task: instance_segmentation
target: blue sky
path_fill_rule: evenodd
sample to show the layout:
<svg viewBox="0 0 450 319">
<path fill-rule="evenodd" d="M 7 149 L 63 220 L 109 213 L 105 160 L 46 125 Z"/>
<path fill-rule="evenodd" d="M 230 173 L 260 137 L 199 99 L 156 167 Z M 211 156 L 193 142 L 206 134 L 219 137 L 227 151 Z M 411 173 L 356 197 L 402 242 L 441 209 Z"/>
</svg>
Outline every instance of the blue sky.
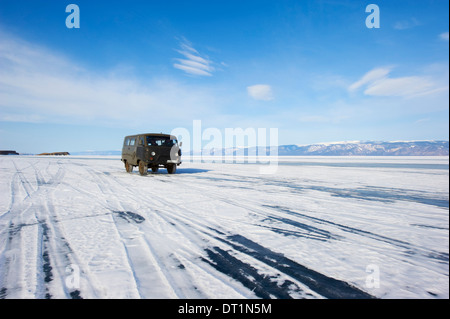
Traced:
<svg viewBox="0 0 450 319">
<path fill-rule="evenodd" d="M 449 37 L 448 0 L 394 1 L 331 0 L 327 1 L 233 1 L 44 1 L 0 0 L 0 148 L 32 153 L 56 151 L 71 151 L 120 149 L 124 135 L 142 132 L 169 132 L 178 127 L 192 130 L 193 120 L 201 120 L 202 128 L 216 128 L 223 132 L 228 128 L 279 128 L 279 144 L 307 144 L 321 142 L 364 140 L 448 140 L 449 122 Z M 80 10 L 80 28 L 67 29 L 65 7 L 71 3 L 77 4 Z M 367 29 L 365 8 L 372 2 L 380 8 L 380 28 Z"/>
</svg>

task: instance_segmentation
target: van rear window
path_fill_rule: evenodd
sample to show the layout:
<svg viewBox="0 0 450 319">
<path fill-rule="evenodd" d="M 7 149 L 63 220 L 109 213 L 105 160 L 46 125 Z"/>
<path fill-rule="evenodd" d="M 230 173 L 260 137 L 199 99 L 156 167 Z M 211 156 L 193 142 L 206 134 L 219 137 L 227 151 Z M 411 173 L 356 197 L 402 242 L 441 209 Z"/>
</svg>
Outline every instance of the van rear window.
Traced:
<svg viewBox="0 0 450 319">
<path fill-rule="evenodd" d="M 124 142 L 124 145 L 127 146 L 134 146 L 136 142 L 136 138 L 126 138 Z"/>
</svg>

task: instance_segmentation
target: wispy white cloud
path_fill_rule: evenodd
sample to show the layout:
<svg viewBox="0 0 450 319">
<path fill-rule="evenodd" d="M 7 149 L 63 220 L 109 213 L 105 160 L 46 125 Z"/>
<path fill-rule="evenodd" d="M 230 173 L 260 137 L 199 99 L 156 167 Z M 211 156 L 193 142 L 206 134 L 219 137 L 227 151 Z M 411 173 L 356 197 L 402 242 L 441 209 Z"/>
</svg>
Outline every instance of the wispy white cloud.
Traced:
<svg viewBox="0 0 450 319">
<path fill-rule="evenodd" d="M 391 78 L 387 78 L 383 80 L 372 83 L 364 92 L 366 95 L 379 96 L 398 96 L 411 97 L 415 96 L 432 94 L 446 89 L 446 87 L 439 88 L 430 78 L 417 76 L 409 76 L 411 77 Z"/>
<path fill-rule="evenodd" d="M 368 72 L 360 79 L 349 86 L 349 91 L 354 91 L 367 84 L 376 82 L 386 78 L 389 73 L 391 72 L 391 68 L 378 68 L 372 70 Z"/>
<path fill-rule="evenodd" d="M 209 58 L 205 56 L 201 56 L 199 52 L 184 38 L 180 44 L 180 49 L 175 51 L 181 54 L 184 58 L 176 58 L 177 63 L 174 63 L 172 66 L 183 71 L 188 74 L 192 75 L 205 76 L 211 76 L 215 69 L 212 62 Z"/>
<path fill-rule="evenodd" d="M 420 119 L 415 121 L 414 124 L 416 124 L 428 122 L 430 121 L 430 118 L 422 118 Z"/>
<path fill-rule="evenodd" d="M 93 71 L 83 67 L 78 63 L 43 47 L 35 45 L 0 31 L 0 121 L 85 124 L 89 123 L 126 126 L 143 125 L 151 118 L 160 125 L 178 123 L 192 117 L 206 116 L 214 112 L 210 106 L 218 103 L 214 94 L 203 88 L 184 85 L 172 80 L 158 78 L 139 80 L 131 75 L 112 74 L 109 72 Z"/>
<path fill-rule="evenodd" d="M 439 35 L 440 39 L 444 40 L 445 41 L 449 41 L 449 32 L 447 31 L 448 32 L 444 32 Z"/>
<path fill-rule="evenodd" d="M 274 99 L 272 89 L 270 85 L 264 84 L 258 84 L 256 85 L 248 86 L 247 89 L 248 95 L 254 99 L 257 100 L 269 101 Z"/>
<path fill-rule="evenodd" d="M 413 28 L 421 25 L 420 21 L 413 17 L 411 19 L 399 21 L 394 24 L 394 29 L 399 30 L 404 30 Z"/>
<path fill-rule="evenodd" d="M 393 67 L 386 67 L 384 68 L 377 68 L 368 72 L 357 81 L 351 84 L 348 88 L 349 92 L 354 92 L 362 87 L 365 87 L 364 94 L 370 96 L 389 96 L 410 97 L 428 95 L 448 90 L 448 83 L 441 83 L 437 82 L 430 76 L 425 75 L 419 76 L 409 76 L 393 78 L 389 77 Z"/>
</svg>

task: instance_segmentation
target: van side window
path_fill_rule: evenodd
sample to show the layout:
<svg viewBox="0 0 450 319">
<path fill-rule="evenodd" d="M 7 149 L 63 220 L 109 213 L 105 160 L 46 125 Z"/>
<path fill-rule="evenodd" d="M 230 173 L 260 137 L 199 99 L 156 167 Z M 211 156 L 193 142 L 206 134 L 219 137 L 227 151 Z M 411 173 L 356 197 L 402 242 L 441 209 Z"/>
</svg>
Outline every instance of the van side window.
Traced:
<svg viewBox="0 0 450 319">
<path fill-rule="evenodd" d="M 124 142 L 124 145 L 127 146 L 129 145 L 130 141 L 129 137 L 128 139 L 127 137 Z"/>
<path fill-rule="evenodd" d="M 130 146 L 134 146 L 136 141 L 136 138 L 132 138 L 131 140 L 130 138 L 130 145 L 129 143 Z"/>
</svg>

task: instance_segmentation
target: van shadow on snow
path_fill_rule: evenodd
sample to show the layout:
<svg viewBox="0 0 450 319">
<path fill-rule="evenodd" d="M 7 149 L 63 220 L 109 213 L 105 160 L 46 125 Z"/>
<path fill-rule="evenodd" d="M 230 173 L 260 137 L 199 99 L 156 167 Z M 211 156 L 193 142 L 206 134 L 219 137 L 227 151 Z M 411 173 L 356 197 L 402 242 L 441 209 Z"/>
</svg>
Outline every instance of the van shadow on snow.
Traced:
<svg viewBox="0 0 450 319">
<path fill-rule="evenodd" d="M 177 174 L 194 174 L 207 172 L 211 171 L 206 169 L 188 168 L 180 168 L 177 170 Z"/>
<path fill-rule="evenodd" d="M 175 175 L 192 174 L 196 174 L 203 173 L 211 171 L 207 169 L 187 168 L 177 168 Z M 169 175 L 166 169 L 162 168 L 161 168 L 156 172 L 152 172 L 152 169 L 148 170 L 148 175 Z M 138 171 L 137 174 L 139 174 Z"/>
</svg>

